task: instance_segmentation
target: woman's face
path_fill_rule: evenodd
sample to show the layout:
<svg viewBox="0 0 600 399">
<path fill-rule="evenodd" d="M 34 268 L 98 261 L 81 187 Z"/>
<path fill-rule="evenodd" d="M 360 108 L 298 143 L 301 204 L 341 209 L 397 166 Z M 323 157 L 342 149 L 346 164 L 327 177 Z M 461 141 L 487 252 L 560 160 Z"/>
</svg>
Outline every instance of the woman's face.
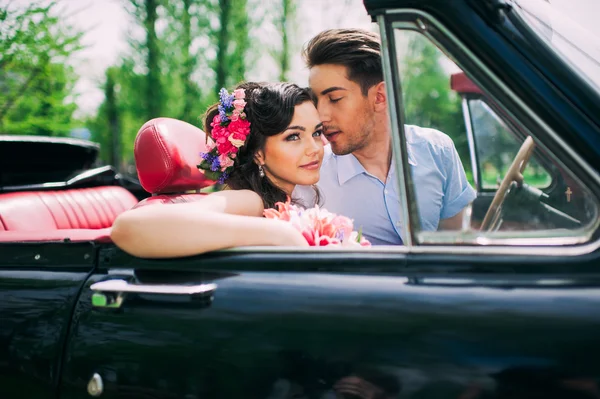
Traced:
<svg viewBox="0 0 600 399">
<path fill-rule="evenodd" d="M 290 125 L 281 133 L 267 138 L 263 150 L 257 153 L 257 160 L 263 167 L 266 176 L 277 186 L 290 195 L 296 185 L 311 185 L 318 182 L 320 174 L 320 168 L 323 158 L 322 124 L 318 116 L 318 112 L 312 102 L 305 102 L 295 107 L 294 114 Z"/>
</svg>

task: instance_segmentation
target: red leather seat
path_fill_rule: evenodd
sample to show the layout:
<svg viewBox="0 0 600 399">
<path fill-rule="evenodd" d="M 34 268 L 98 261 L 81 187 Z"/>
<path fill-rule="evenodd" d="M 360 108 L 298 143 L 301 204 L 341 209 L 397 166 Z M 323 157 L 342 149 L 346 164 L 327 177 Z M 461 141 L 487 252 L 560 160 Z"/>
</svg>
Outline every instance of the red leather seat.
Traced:
<svg viewBox="0 0 600 399">
<path fill-rule="evenodd" d="M 40 241 L 62 239 L 70 239 L 75 240 L 82 237 L 86 239 L 107 236 L 109 232 L 103 230 L 111 226 L 118 214 L 133 207 L 137 203 L 137 199 L 127 189 L 117 186 L 105 186 L 100 187 L 59 191 L 37 191 L 0 194 L 0 242 L 21 241 Z"/>
<path fill-rule="evenodd" d="M 83 241 L 109 241 L 110 228 L 118 215 L 125 210 L 141 206 L 195 201 L 201 198 L 203 194 L 197 193 L 200 189 L 214 184 L 195 166 L 201 161 L 200 152 L 206 150 L 206 136 L 202 130 L 185 122 L 168 118 L 158 118 L 149 121 L 140 128 L 135 141 L 134 152 L 139 179 L 144 189 L 154 195 L 138 203 L 136 198 L 124 188 L 117 186 L 111 186 L 83 189 L 75 189 L 60 191 L 41 191 L 0 194 L 0 242 L 29 241 L 54 241 L 58 240 Z"/>
<path fill-rule="evenodd" d="M 134 146 L 134 153 L 138 177 L 143 188 L 153 195 L 141 201 L 136 207 L 145 206 L 153 204 L 164 204 L 197 201 L 204 194 L 197 191 L 216 183 L 209 179 L 197 167 L 201 160 L 200 153 L 206 150 L 206 135 L 201 129 L 183 121 L 169 118 L 156 118 L 145 123 L 138 132 Z"/>
</svg>

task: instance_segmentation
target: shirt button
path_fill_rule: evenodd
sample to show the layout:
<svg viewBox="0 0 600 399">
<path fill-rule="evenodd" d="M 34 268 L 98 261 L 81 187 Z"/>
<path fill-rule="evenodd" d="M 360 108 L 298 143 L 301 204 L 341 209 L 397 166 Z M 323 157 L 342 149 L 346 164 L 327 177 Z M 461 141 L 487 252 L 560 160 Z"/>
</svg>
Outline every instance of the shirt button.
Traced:
<svg viewBox="0 0 600 399">
<path fill-rule="evenodd" d="M 388 195 L 386 194 L 388 194 L 388 190 L 386 188 L 384 191 L 384 194 Z"/>
</svg>

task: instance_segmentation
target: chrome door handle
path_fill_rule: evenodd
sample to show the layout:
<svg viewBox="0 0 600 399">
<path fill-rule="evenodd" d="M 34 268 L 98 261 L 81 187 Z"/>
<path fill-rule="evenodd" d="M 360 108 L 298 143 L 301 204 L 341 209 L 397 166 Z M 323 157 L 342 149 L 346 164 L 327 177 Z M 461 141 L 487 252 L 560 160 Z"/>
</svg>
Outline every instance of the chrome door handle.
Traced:
<svg viewBox="0 0 600 399">
<path fill-rule="evenodd" d="M 160 285 L 138 284 L 133 284 L 121 279 L 108 280 L 95 283 L 90 286 L 91 290 L 95 291 L 92 297 L 92 305 L 96 307 L 118 308 L 122 305 L 124 294 L 130 293 L 149 294 L 158 294 L 182 296 L 182 295 L 197 296 L 211 296 L 217 287 L 215 283 L 192 285 Z"/>
</svg>

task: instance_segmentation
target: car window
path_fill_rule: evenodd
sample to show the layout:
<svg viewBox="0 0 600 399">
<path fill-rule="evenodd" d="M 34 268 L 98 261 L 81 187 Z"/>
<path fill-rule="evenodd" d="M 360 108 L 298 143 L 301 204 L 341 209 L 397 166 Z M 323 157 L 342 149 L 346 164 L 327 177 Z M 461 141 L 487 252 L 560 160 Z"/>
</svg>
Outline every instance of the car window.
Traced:
<svg viewBox="0 0 600 399">
<path fill-rule="evenodd" d="M 476 169 L 479 174 L 480 190 L 498 190 L 502 179 L 507 172 L 520 147 L 522 139 L 516 136 L 506 124 L 490 107 L 481 97 L 465 100 L 471 119 L 471 124 L 476 154 Z M 538 154 L 533 154 L 524 171 L 523 176 L 529 185 L 541 189 L 549 187 L 552 182 L 552 176 L 540 162 Z"/>
<path fill-rule="evenodd" d="M 597 224 L 599 203 L 582 181 L 563 164 L 564 154 L 552 153 L 541 139 L 508 113 L 483 90 L 475 86 L 458 66 L 427 37 L 417 31 L 403 28 L 394 30 L 397 68 L 400 78 L 405 119 L 404 132 L 406 143 L 406 156 L 412 179 L 410 190 L 416 205 L 411 208 L 418 239 L 420 243 L 437 242 L 443 237 L 453 242 L 493 243 L 492 238 L 537 238 L 537 243 L 562 244 L 569 242 L 581 242 Z M 451 83 L 455 77 L 460 77 L 462 84 L 453 87 Z"/>
</svg>

